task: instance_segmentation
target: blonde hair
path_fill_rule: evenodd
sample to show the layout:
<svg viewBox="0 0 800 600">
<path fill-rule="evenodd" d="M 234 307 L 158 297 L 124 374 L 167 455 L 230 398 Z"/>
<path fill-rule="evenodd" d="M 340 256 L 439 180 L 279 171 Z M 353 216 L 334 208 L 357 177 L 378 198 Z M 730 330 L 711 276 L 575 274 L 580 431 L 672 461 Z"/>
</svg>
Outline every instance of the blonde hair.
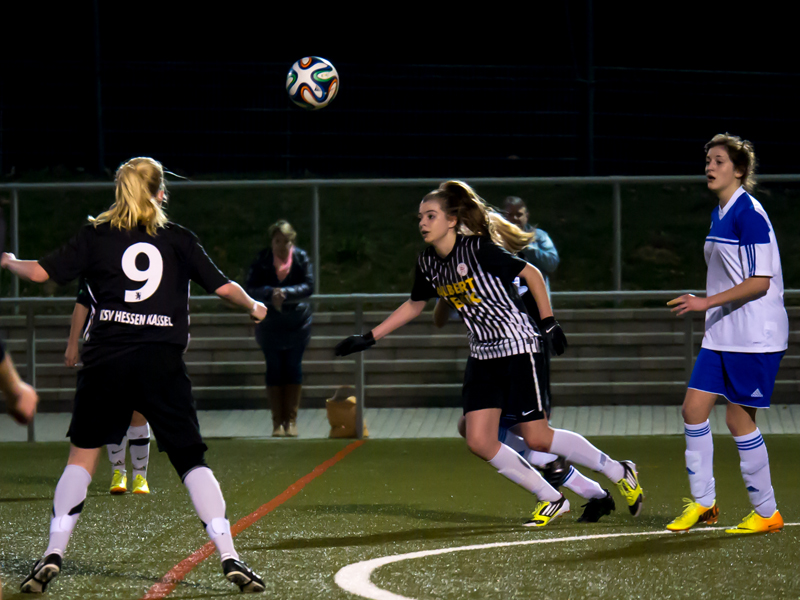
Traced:
<svg viewBox="0 0 800 600">
<path fill-rule="evenodd" d="M 483 235 L 489 237 L 495 244 L 499 245 L 516 254 L 528 246 L 534 238 L 534 234 L 523 231 L 518 227 L 504 218 L 500 213 L 490 206 L 465 182 L 453 180 L 442 183 L 436 190 L 429 193 L 423 198 L 423 202 L 435 200 L 439 203 L 444 213 L 449 217 L 457 217 L 457 230 L 465 235 Z"/>
<path fill-rule="evenodd" d="M 163 228 L 168 223 L 168 218 L 157 198 L 158 193 L 166 190 L 163 167 L 158 161 L 148 157 L 138 157 L 130 160 L 120 166 L 115 174 L 115 203 L 106 211 L 95 218 L 89 216 L 89 222 L 96 226 L 108 222 L 112 228 L 131 231 L 140 225 L 145 225 L 148 235 L 155 236 L 159 228 Z"/>
<path fill-rule="evenodd" d="M 707 154 L 710 149 L 717 146 L 723 146 L 726 150 L 731 161 L 735 168 L 741 169 L 744 174 L 741 178 L 741 184 L 748 193 L 753 193 L 756 186 L 756 179 L 755 174 L 757 163 L 753 145 L 749 140 L 742 140 L 740 137 L 732 135 L 727 133 L 715 135 L 705 146 L 704 149 Z"/>
<path fill-rule="evenodd" d="M 268 234 L 271 241 L 274 238 L 275 234 L 279 232 L 283 234 L 292 244 L 295 242 L 297 236 L 296 232 L 288 221 L 282 219 L 272 224 L 268 229 Z"/>
</svg>

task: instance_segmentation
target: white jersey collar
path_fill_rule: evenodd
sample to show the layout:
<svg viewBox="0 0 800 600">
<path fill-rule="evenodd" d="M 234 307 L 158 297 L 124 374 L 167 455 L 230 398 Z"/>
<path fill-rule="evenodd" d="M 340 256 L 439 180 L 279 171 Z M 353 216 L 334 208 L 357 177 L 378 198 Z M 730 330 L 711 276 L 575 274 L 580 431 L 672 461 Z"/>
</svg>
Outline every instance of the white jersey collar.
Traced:
<svg viewBox="0 0 800 600">
<path fill-rule="evenodd" d="M 726 204 L 724 207 L 718 207 L 719 214 L 719 218 L 722 219 L 727 213 L 736 201 L 742 194 L 746 193 L 743 187 L 741 185 L 734 193 L 730 200 Z"/>
</svg>

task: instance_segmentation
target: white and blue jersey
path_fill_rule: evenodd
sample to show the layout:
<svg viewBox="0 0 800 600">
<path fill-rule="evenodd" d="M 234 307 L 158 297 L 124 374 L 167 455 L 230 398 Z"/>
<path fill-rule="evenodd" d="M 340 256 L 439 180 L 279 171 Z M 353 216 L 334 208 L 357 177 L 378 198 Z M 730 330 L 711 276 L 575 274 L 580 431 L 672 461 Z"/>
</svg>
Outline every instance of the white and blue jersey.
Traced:
<svg viewBox="0 0 800 600">
<path fill-rule="evenodd" d="M 788 346 L 788 318 L 783 301 L 784 291 L 779 251 L 773 228 L 761 204 L 740 187 L 725 206 L 715 208 L 712 214 L 711 228 L 705 242 L 705 259 L 708 267 L 706 288 L 708 297 L 730 289 L 752 276 L 770 277 L 770 286 L 765 296 L 745 303 L 736 302 L 709 309 L 706 313 L 705 330 L 702 347 L 711 350 L 748 353 L 784 352 Z"/>
</svg>

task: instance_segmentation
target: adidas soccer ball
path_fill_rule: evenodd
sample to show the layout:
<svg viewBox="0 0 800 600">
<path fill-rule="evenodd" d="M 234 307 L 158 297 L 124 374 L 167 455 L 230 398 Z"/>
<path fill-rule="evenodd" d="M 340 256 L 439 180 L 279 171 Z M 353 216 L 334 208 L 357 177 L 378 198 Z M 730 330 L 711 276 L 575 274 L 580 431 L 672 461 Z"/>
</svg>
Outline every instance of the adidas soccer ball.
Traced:
<svg viewBox="0 0 800 600">
<path fill-rule="evenodd" d="M 309 110 L 316 110 L 327 106 L 336 96 L 339 86 L 339 76 L 334 66 L 328 61 L 322 58 L 312 56 L 303 58 L 294 63 L 288 73 L 286 83 L 286 88 L 290 98 L 296 105 Z"/>
</svg>

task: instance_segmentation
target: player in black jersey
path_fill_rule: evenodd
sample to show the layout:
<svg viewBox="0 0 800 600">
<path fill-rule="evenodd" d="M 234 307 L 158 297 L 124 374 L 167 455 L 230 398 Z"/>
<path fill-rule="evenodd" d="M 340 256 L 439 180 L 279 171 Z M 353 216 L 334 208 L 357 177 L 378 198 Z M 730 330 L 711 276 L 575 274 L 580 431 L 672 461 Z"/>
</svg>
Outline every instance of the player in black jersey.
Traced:
<svg viewBox="0 0 800 600">
<path fill-rule="evenodd" d="M 566 339 L 553 315 L 541 272 L 500 246 L 508 246 L 516 253 L 528 244 L 531 237 L 487 207 L 483 201 L 466 183 L 450 180 L 424 197 L 419 209 L 420 231 L 429 247 L 419 256 L 411 298 L 369 333 L 349 337 L 337 345 L 336 354 L 342 356 L 368 349 L 377 341 L 420 315 L 428 300 L 438 296 L 459 312 L 469 331 L 470 349 L 462 395 L 467 426 L 466 437 L 470 450 L 491 464 L 502 474 L 536 495 L 540 501 L 527 525 L 542 526 L 569 509 L 569 502 L 516 452 L 498 440 L 500 416 L 517 422 L 519 434 L 531 449 L 560 455 L 573 462 L 601 472 L 617 484 L 635 517 L 640 513 L 643 497 L 634 463 L 614 461 L 575 432 L 550 428 L 545 413 L 537 374 L 542 371 L 541 340 L 526 312 L 513 281 L 518 276 L 524 280 L 537 302 L 542 319 L 542 332 L 558 355 L 566 349 Z"/>
<path fill-rule="evenodd" d="M 91 326 L 91 335 L 82 348 L 83 367 L 79 372 L 69 436 L 71 441 L 68 464 L 55 490 L 48 548 L 21 587 L 22 592 L 41 593 L 59 572 L 68 540 L 81 512 L 102 445 L 121 442 L 136 409 L 151 423 L 160 451 L 165 451 L 189 492 L 195 509 L 220 554 L 225 577 L 246 592 L 264 592 L 264 582 L 239 557 L 235 550 L 219 484 L 203 458 L 207 447 L 201 437 L 189 379 L 182 356 L 188 341 L 188 294 L 190 281 L 247 310 L 256 322 L 266 317 L 266 306 L 250 298 L 238 284 L 227 279 L 214 265 L 193 233 L 168 220 L 162 206 L 166 191 L 162 165 L 150 158 L 135 158 L 121 165 L 116 174 L 116 203 L 85 226 L 66 245 L 37 262 L 17 260 L 12 254 L 2 254 L 0 266 L 27 280 L 42 283 L 50 278 L 61 285 L 83 276 L 91 288 L 97 304 Z"/>
<path fill-rule="evenodd" d="M 148 422 L 142 414 L 134 410 L 130 425 L 120 444 L 107 444 L 108 457 L 112 467 L 112 479 L 109 492 L 116 495 L 123 494 L 128 491 L 128 481 L 126 467 L 126 452 L 129 443 L 133 471 L 131 479 L 131 491 L 135 494 L 150 494 L 150 489 L 147 480 L 147 471 L 149 459 L 150 433 Z M 82 336 L 86 341 L 90 336 L 90 328 L 95 310 L 95 302 L 93 293 L 83 277 L 79 279 L 79 287 L 73 312 L 67 346 L 64 357 L 65 367 L 76 367 L 79 362 L 79 341 Z"/>
</svg>

